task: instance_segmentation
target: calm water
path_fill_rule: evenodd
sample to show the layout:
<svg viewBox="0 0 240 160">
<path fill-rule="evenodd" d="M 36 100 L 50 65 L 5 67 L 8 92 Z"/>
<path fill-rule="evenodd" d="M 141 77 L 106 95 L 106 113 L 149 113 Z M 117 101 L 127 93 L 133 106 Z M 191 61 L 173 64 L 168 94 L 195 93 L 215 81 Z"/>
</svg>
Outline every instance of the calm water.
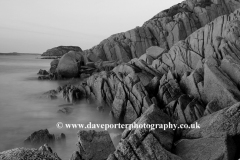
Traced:
<svg viewBox="0 0 240 160">
<path fill-rule="evenodd" d="M 77 141 L 77 133 L 78 129 L 57 129 L 56 124 L 57 122 L 70 123 L 82 123 L 86 124 L 90 122 L 95 123 L 111 123 L 111 119 L 107 115 L 109 113 L 101 113 L 96 110 L 96 105 L 91 105 L 83 103 L 74 106 L 74 112 L 69 115 L 63 115 L 56 112 L 61 108 L 59 106 L 67 103 L 61 98 L 54 100 L 47 99 L 42 97 L 42 94 L 48 90 L 55 89 L 60 85 L 68 83 L 75 83 L 81 80 L 53 81 L 39 81 L 36 74 L 40 68 L 48 70 L 51 60 L 47 60 L 37 59 L 38 55 L 32 55 L 10 56 L 0 55 L 0 152 L 17 147 L 24 147 L 23 141 L 35 131 L 42 129 L 48 129 L 50 133 L 55 134 L 65 133 L 67 138 L 66 143 L 64 144 L 51 146 L 55 152 L 57 152 L 61 159 L 69 159 L 72 153 L 77 149 L 76 145 Z M 109 131 L 112 138 L 122 131 L 117 130 Z M 114 141 L 116 146 L 117 141 Z"/>
</svg>

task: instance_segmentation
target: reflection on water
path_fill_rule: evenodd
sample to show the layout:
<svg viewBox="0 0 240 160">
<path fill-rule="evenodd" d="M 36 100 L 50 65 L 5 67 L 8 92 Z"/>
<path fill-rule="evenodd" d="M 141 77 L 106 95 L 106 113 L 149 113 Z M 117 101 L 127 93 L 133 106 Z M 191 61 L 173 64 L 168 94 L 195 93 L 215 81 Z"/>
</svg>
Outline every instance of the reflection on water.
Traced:
<svg viewBox="0 0 240 160">
<path fill-rule="evenodd" d="M 69 159 L 71 155 L 77 148 L 75 144 L 77 143 L 77 133 L 78 129 L 57 129 L 56 124 L 57 122 L 70 123 L 81 123 L 86 124 L 90 122 L 95 123 L 111 123 L 111 120 L 107 112 L 102 113 L 96 110 L 96 104 L 92 104 L 92 105 L 84 103 L 74 105 L 74 112 L 69 115 L 63 115 L 56 112 L 66 103 L 63 99 L 51 100 L 43 98 L 40 96 L 48 90 L 55 89 L 60 85 L 66 84 L 73 81 L 77 82 L 80 80 L 52 81 L 39 81 L 36 74 L 40 68 L 48 70 L 51 60 L 36 59 L 37 55 L 7 56 L 0 55 L 0 152 L 9 149 L 17 147 L 23 147 L 23 141 L 32 133 L 41 129 L 48 129 L 50 133 L 55 134 L 65 133 L 66 137 L 66 144 L 52 146 L 54 151 L 63 159 Z M 110 132 L 112 137 L 120 133 L 122 131 L 116 130 L 111 130 Z"/>
</svg>

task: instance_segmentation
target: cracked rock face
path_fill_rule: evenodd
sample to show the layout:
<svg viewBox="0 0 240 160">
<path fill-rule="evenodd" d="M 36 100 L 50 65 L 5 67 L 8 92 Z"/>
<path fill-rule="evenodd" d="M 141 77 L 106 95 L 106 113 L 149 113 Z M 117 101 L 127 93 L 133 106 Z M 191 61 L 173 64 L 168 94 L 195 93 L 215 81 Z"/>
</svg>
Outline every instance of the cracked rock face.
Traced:
<svg viewBox="0 0 240 160">
<path fill-rule="evenodd" d="M 93 131 L 95 130 L 83 131 L 84 130 L 80 131 L 79 130 L 78 135 L 79 141 L 77 145 L 79 149 L 78 151 L 73 154 L 71 160 L 83 159 L 86 160 L 103 160 L 107 159 L 108 155 L 114 151 L 115 149 L 109 134 L 107 131 Z"/>
<path fill-rule="evenodd" d="M 239 59 L 239 54 L 238 56 L 239 51 L 238 47 L 239 41 L 238 37 L 239 33 L 238 34 L 239 22 L 239 12 L 237 9 L 235 12 L 229 15 L 220 16 L 210 23 L 201 28 L 190 35 L 186 40 L 180 41 L 171 48 L 168 53 L 164 53 L 161 58 L 161 62 L 165 64 L 161 67 L 166 70 L 170 69 L 175 71 L 179 74 L 183 75 L 183 73 L 196 69 L 199 61 L 210 56 L 219 59 L 221 59 L 229 55 L 235 59 Z"/>
<path fill-rule="evenodd" d="M 85 99 L 86 97 L 87 92 L 83 86 L 76 87 L 72 85 L 66 85 L 58 88 L 58 92 L 61 93 L 63 98 L 68 102 L 72 103 L 76 103 L 81 100 Z"/>
<path fill-rule="evenodd" d="M 170 110 L 170 116 L 172 113 L 172 117 L 174 121 L 178 124 L 190 124 L 202 117 L 204 113 L 205 108 L 204 107 L 197 99 L 194 99 L 190 97 L 187 95 L 181 95 L 178 100 L 172 105 L 167 106 L 166 108 L 168 111 L 169 112 Z"/>
<path fill-rule="evenodd" d="M 221 110 L 208 115 L 203 117 L 197 121 L 199 124 L 201 128 L 199 129 L 190 129 L 185 131 L 184 133 L 184 137 L 189 138 L 198 138 L 205 137 L 212 134 L 224 132 L 228 134 L 226 135 L 234 136 L 239 135 L 240 131 L 239 126 L 240 128 L 240 120 L 239 116 L 240 104 L 239 102 L 228 108 L 225 108 Z"/>
<path fill-rule="evenodd" d="M 217 134 L 215 135 L 211 135 L 207 137 L 203 138 L 195 139 L 182 139 L 178 141 L 175 147 L 174 152 L 174 153 L 180 157 L 185 160 L 190 160 L 194 159 L 203 160 L 210 160 L 221 159 L 230 160 L 235 159 L 236 147 L 234 140 L 226 135 L 222 134 Z"/>
<path fill-rule="evenodd" d="M 158 98 L 164 106 L 168 105 L 169 103 L 179 98 L 182 94 L 182 92 L 180 88 L 178 83 L 177 83 L 175 79 L 169 78 L 169 77 L 165 75 L 161 78 L 158 92 Z"/>
<path fill-rule="evenodd" d="M 172 148 L 173 139 L 174 135 L 174 131 L 171 129 L 164 130 L 160 128 L 154 129 L 156 130 L 151 130 L 151 128 L 135 128 L 133 129 L 127 129 L 123 132 L 121 140 L 114 153 L 109 156 L 107 160 L 120 159 L 175 159 L 182 159 L 177 156 L 169 152 Z M 148 109 L 142 116 L 135 121 L 136 124 L 165 124 L 171 122 L 171 118 L 162 111 L 156 106 L 152 104 Z"/>
<path fill-rule="evenodd" d="M 206 99 L 207 102 L 217 99 L 217 104 L 215 105 L 219 106 L 219 109 L 223 108 L 228 107 L 238 102 L 240 97 L 240 92 L 237 88 L 236 84 L 232 81 L 230 77 L 228 77 L 226 73 L 219 67 L 218 66 L 217 61 L 211 58 L 205 62 L 204 67 L 204 95 Z"/>
</svg>

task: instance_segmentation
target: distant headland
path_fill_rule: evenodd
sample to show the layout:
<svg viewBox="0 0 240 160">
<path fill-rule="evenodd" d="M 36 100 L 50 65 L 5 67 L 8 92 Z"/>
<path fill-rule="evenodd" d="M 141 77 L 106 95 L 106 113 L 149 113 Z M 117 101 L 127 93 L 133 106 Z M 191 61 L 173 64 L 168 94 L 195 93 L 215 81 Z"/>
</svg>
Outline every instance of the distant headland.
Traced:
<svg viewBox="0 0 240 160">
<path fill-rule="evenodd" d="M 8 53 L 0 53 L 0 55 L 40 55 L 40 53 L 24 53 L 14 52 L 10 52 Z"/>
</svg>

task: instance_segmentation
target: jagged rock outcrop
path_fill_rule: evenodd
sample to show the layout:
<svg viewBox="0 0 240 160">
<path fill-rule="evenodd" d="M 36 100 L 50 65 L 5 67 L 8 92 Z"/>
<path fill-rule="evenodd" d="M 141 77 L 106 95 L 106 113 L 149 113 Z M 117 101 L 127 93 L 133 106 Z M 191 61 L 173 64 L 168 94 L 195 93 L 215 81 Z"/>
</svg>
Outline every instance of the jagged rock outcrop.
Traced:
<svg viewBox="0 0 240 160">
<path fill-rule="evenodd" d="M 44 130 L 40 130 L 33 133 L 23 142 L 26 144 L 39 145 L 39 144 L 41 145 L 45 143 L 54 143 L 56 141 L 60 141 L 65 140 L 66 137 L 65 134 L 61 133 L 60 136 L 55 136 L 54 134 L 50 134 L 48 130 L 46 129 Z"/>
<path fill-rule="evenodd" d="M 82 49 L 80 47 L 76 46 L 57 46 L 59 47 L 55 47 L 51 49 L 49 49 L 40 56 L 56 56 L 60 57 L 64 55 L 64 54 L 70 52 L 68 51 L 82 52 Z"/>
<path fill-rule="evenodd" d="M 182 139 L 178 141 L 173 145 L 170 144 L 174 142 L 173 141 L 174 133 L 172 129 L 163 131 L 158 129 L 152 130 L 144 128 L 137 128 L 127 129 L 123 132 L 121 141 L 113 154 L 109 155 L 108 160 L 127 159 L 179 159 L 189 160 L 194 159 L 207 159 L 211 160 L 220 159 L 226 159 L 228 160 L 235 159 L 240 156 L 237 153 L 238 144 L 239 140 L 239 109 L 240 103 L 238 103 L 229 108 L 226 108 L 222 110 L 202 118 L 197 121 L 200 125 L 201 128 L 196 128 L 188 129 L 182 138 L 191 138 L 189 139 Z M 142 116 L 135 121 L 138 124 L 167 124 L 173 120 L 161 111 L 158 107 L 151 106 Z"/>
<path fill-rule="evenodd" d="M 152 35 L 148 29 L 143 27 L 138 27 L 136 28 L 128 31 L 124 33 L 120 33 L 113 35 L 106 39 L 102 41 L 99 45 L 93 47 L 93 48 L 84 51 L 85 55 L 85 61 L 96 61 L 100 60 L 107 61 L 118 60 L 122 60 L 123 62 L 127 62 L 131 60 L 133 58 L 139 57 L 145 52 L 147 48 L 157 45 L 157 44 Z"/>
<path fill-rule="evenodd" d="M 152 78 L 159 76 L 159 73 L 155 73 L 153 69 L 151 73 L 149 73 L 144 70 L 151 70 L 151 68 L 143 68 L 148 66 L 144 65 L 137 66 L 135 62 L 132 64 L 123 64 L 116 67 L 111 71 L 105 71 L 95 74 L 87 79 L 87 83 L 82 83 L 82 85 L 75 86 L 61 87 L 58 92 L 61 91 L 65 99 L 70 102 L 74 102 L 84 98 L 90 100 L 96 100 L 104 106 L 110 106 L 112 109 L 112 116 L 125 122 L 131 123 L 138 117 L 153 103 L 148 94 L 144 86 L 148 85 Z M 139 61 L 138 64 L 144 64 L 144 62 Z"/>
<path fill-rule="evenodd" d="M 201 68 L 195 70 L 190 73 L 187 72 L 181 77 L 180 86 L 183 92 L 190 95 L 194 96 L 195 98 L 202 99 L 203 90 L 201 90 L 201 86 L 203 86 L 203 79 L 204 81 L 203 73 L 203 69 Z"/>
<path fill-rule="evenodd" d="M 126 74 L 131 75 L 138 73 L 138 71 L 132 69 L 134 66 L 151 75 L 151 80 L 145 81 L 142 77 L 143 86 L 147 93 L 152 92 L 156 94 L 147 94 L 149 98 L 157 99 L 158 106 L 164 110 L 172 119 L 172 121 L 181 124 L 190 124 L 196 121 L 200 124 L 201 128 L 186 130 L 183 134 L 185 138 L 207 138 L 205 139 L 198 139 L 194 141 L 189 140 L 191 144 L 199 146 L 200 141 L 213 140 L 215 138 L 208 138 L 206 136 L 214 133 L 227 132 L 228 136 L 234 136 L 239 135 L 238 130 L 238 121 L 239 117 L 237 108 L 238 104 L 227 108 L 239 101 L 240 94 L 238 89 L 239 79 L 237 75 L 239 71 L 238 62 L 239 64 L 238 52 L 238 28 L 240 26 L 237 19 L 239 12 L 237 9 L 234 14 L 226 15 L 219 18 L 190 35 L 187 39 L 176 44 L 167 52 L 162 53 L 157 59 L 146 55 L 142 56 L 138 59 L 133 59 L 123 67 L 123 65 L 118 66 L 113 70 L 120 82 L 116 83 L 118 90 L 115 96 L 116 104 L 112 109 L 118 119 L 124 110 L 134 118 L 141 116 L 140 120 L 146 112 L 141 115 L 136 115 L 128 108 L 133 108 L 126 99 L 128 91 L 127 89 L 131 83 L 122 83 Z M 119 159 L 130 156 L 142 155 L 136 158 L 145 158 L 140 151 L 134 150 L 133 138 L 130 138 L 125 141 L 121 141 L 116 151 L 108 159 Z M 212 145 L 206 145 L 206 151 L 212 151 L 215 145 L 223 146 L 216 151 L 216 157 L 224 157 L 228 158 L 235 157 L 235 153 L 227 151 L 235 144 L 225 143 L 227 137 L 218 137 L 218 143 L 212 143 Z M 180 146 L 178 154 L 184 159 L 187 154 Z M 224 27 L 220 32 L 218 28 L 221 21 Z M 214 159 L 215 157 L 211 157 L 210 152 L 205 156 Z M 197 148 L 194 149 L 197 158 Z M 153 104 L 156 101 L 151 100 Z M 98 79 L 97 75 L 94 79 Z M 134 133 L 133 129 L 130 133 Z M 160 154 L 164 155 L 165 152 Z"/>
<path fill-rule="evenodd" d="M 94 62 L 100 60 L 106 61 L 117 60 L 122 60 L 123 62 L 127 62 L 134 58 L 138 58 L 145 53 L 146 49 L 152 46 L 159 46 L 165 49 L 169 49 L 180 40 L 184 40 L 192 33 L 203 26 L 212 21 L 219 16 L 232 13 L 236 9 L 240 7 L 240 3 L 235 0 L 187 0 L 159 13 L 149 20 L 143 24 L 143 26 L 130 30 L 126 32 L 115 34 L 104 40 L 99 44 L 90 49 L 84 51 L 85 61 L 90 61 Z"/>
<path fill-rule="evenodd" d="M 36 159 L 53 160 L 62 160 L 58 157 L 57 153 L 53 153 L 51 148 L 46 144 L 45 144 L 38 149 L 24 148 L 17 148 L 1 152 L 0 153 L 0 159 L 3 160 L 20 160 L 27 159 L 25 160 Z"/>
<path fill-rule="evenodd" d="M 168 72 L 170 73 L 166 76 L 165 74 L 160 80 L 160 83 L 157 97 L 160 102 L 161 103 L 165 106 L 169 104 L 171 102 L 177 99 L 183 94 L 181 90 L 179 85 L 176 80 L 172 75 L 171 77 L 171 72 Z"/>
<path fill-rule="evenodd" d="M 189 95 L 182 94 L 179 98 L 173 101 L 167 105 L 164 109 L 168 115 L 172 117 L 173 121 L 178 124 L 190 124 L 202 117 L 204 114 L 205 107 L 204 106 L 198 99 L 187 96 Z"/>
<path fill-rule="evenodd" d="M 170 130 L 163 130 L 159 129 L 151 130 L 145 128 L 135 129 L 127 129 L 123 132 L 121 140 L 115 152 L 109 156 L 107 160 L 124 159 L 202 159 L 236 159 L 240 157 L 236 151 L 239 141 L 239 108 L 240 92 L 239 88 L 240 80 L 240 50 L 239 46 L 240 22 L 240 3 L 234 0 L 188 0 L 161 12 L 148 21 L 141 27 L 122 33 L 116 34 L 104 40 L 98 45 L 82 53 L 85 65 L 101 69 L 102 64 L 107 64 L 104 71 L 95 73 L 78 86 L 63 87 L 61 92 L 67 101 L 72 102 L 84 98 L 97 101 L 103 110 L 108 107 L 111 111 L 111 116 L 125 123 L 152 124 L 166 124 L 170 122 L 180 125 L 184 123 L 187 127 L 196 122 L 200 124 L 200 128 Z M 80 152 L 76 152 L 72 157 L 76 159 L 82 159 Z"/>
<path fill-rule="evenodd" d="M 74 152 L 71 158 L 71 160 L 103 160 L 107 159 L 108 155 L 114 151 L 115 149 L 112 141 L 108 132 L 106 131 L 99 131 L 91 130 L 87 131 L 81 130 L 83 131 L 79 131 L 78 134 L 79 141 L 77 145 L 78 147 L 78 151 Z"/>
<path fill-rule="evenodd" d="M 144 61 L 140 59 L 135 59 L 127 63 L 119 65 L 111 71 L 106 71 L 94 74 L 86 82 L 76 86 L 67 86 L 59 87 L 57 92 L 62 94 L 64 99 L 71 103 L 74 103 L 83 99 L 98 101 L 102 106 L 110 106 L 112 116 L 126 123 L 131 123 L 143 114 L 151 104 L 162 105 L 162 108 L 165 108 L 166 112 L 177 121 L 181 116 L 178 111 L 184 112 L 183 116 L 188 118 L 181 118 L 183 119 L 187 119 L 178 123 L 187 123 L 189 124 L 201 117 L 203 114 L 205 107 L 202 103 L 195 98 L 184 98 L 190 99 L 186 105 L 177 107 L 178 110 L 174 111 L 178 103 L 182 104 L 182 99 L 178 100 L 184 93 L 182 92 L 180 84 L 173 74 L 169 71 L 167 75 L 165 75 Z"/>
<path fill-rule="evenodd" d="M 205 105 L 209 104 L 205 113 L 215 111 L 233 104 L 238 101 L 239 92 L 236 86 L 238 76 L 228 73 L 223 73 L 224 71 L 229 72 L 229 67 L 224 60 L 222 66 L 220 62 L 212 62 L 224 58 L 227 54 L 236 60 L 238 51 L 236 46 L 238 42 L 237 36 L 238 34 L 237 29 L 239 25 L 237 18 L 240 11 L 236 10 L 233 14 L 223 16 L 218 18 L 192 34 L 185 40 L 179 42 L 172 47 L 168 53 L 165 49 L 159 48 L 155 49 L 156 57 L 152 56 L 148 51 L 138 59 L 134 58 L 128 63 L 124 63 L 116 67 L 112 71 L 108 71 L 98 74 L 96 74 L 89 78 L 87 82 L 86 97 L 90 97 L 97 100 L 101 103 L 106 103 L 112 107 L 112 116 L 127 122 L 131 122 L 142 114 L 146 108 L 142 103 L 147 101 L 147 104 L 158 103 L 168 106 L 171 102 L 172 108 L 177 106 L 172 104 L 176 103 L 179 97 L 184 94 L 189 94 L 200 101 L 196 108 L 191 105 L 193 109 L 187 109 L 189 113 L 194 111 L 195 115 L 190 119 L 188 123 L 201 117 Z M 176 76 L 172 79 L 164 78 L 163 74 L 168 74 L 170 69 Z M 154 77 L 162 78 L 160 82 L 154 82 Z M 152 94 L 150 88 L 159 88 L 158 90 L 154 89 L 153 93 L 157 93 L 157 96 Z M 218 105 L 215 109 L 211 109 L 213 103 Z M 200 1 L 197 7 L 202 6 L 203 1 Z M 174 115 L 175 109 L 171 109 L 170 113 Z M 95 57 L 94 61 L 102 60 Z M 211 82 L 214 77 L 215 79 L 214 83 Z M 235 67 L 236 73 L 239 69 Z M 215 5 L 211 2 L 211 7 Z M 179 75 L 182 76 L 179 81 Z M 213 94 L 217 92 L 220 94 Z M 210 7 L 208 5 L 204 7 Z M 103 60 L 109 60 L 107 58 Z"/>
<path fill-rule="evenodd" d="M 163 53 L 161 57 L 152 61 L 152 66 L 156 68 L 159 72 L 167 74 L 169 70 L 181 76 L 180 87 L 183 92 L 191 95 L 207 104 L 211 102 L 217 105 L 213 110 L 215 111 L 230 106 L 239 101 L 240 94 L 238 88 L 239 78 L 233 73 L 238 73 L 239 69 L 237 65 L 240 61 L 239 60 L 238 37 L 240 24 L 239 17 L 239 10 L 236 10 L 233 14 L 221 16 L 212 22 L 201 28 L 189 36 L 186 40 L 177 43 L 168 51 L 170 52 Z M 208 105 L 208 107 L 213 107 L 212 105 Z"/>
<path fill-rule="evenodd" d="M 62 96 L 67 102 L 74 103 L 84 99 L 87 98 L 86 95 L 87 94 L 85 89 L 84 87 L 80 85 L 77 87 L 76 87 L 72 85 L 64 85 L 66 86 L 58 87 L 58 93 L 62 94 Z"/>
<path fill-rule="evenodd" d="M 217 101 L 216 105 L 219 106 L 219 110 L 220 109 L 231 106 L 236 103 L 240 100 L 240 92 L 237 88 L 237 86 L 231 79 L 218 65 L 216 60 L 212 58 L 208 58 L 204 65 L 204 86 L 203 91 L 204 89 L 204 97 L 207 102 L 209 102 L 216 99 Z"/>
<path fill-rule="evenodd" d="M 195 70 L 199 61 L 212 56 L 212 57 L 220 59 L 224 58 L 227 55 L 229 55 L 235 59 L 239 59 L 238 55 L 239 51 L 237 45 L 238 47 L 238 29 L 240 25 L 239 20 L 240 16 L 239 14 L 239 10 L 236 10 L 233 14 L 221 16 L 205 26 L 201 28 L 192 34 L 185 40 L 181 41 L 177 43 L 170 49 L 168 53 L 164 53 L 160 61 L 166 65 L 161 67 L 166 70 L 171 69 L 182 75 L 184 72 Z"/>
<path fill-rule="evenodd" d="M 122 137 L 114 153 L 109 156 L 107 160 L 128 159 L 161 159 L 165 160 L 169 159 L 180 160 L 181 158 L 169 152 L 172 148 L 174 133 L 172 129 L 163 130 L 162 128 L 156 128 L 155 130 L 151 130 L 151 128 L 137 128 L 127 129 L 123 132 Z M 156 124 L 165 124 L 172 123 L 171 118 L 160 110 L 156 105 L 152 105 L 142 116 L 135 121 L 136 124 L 143 124 L 147 125 Z"/>
</svg>

